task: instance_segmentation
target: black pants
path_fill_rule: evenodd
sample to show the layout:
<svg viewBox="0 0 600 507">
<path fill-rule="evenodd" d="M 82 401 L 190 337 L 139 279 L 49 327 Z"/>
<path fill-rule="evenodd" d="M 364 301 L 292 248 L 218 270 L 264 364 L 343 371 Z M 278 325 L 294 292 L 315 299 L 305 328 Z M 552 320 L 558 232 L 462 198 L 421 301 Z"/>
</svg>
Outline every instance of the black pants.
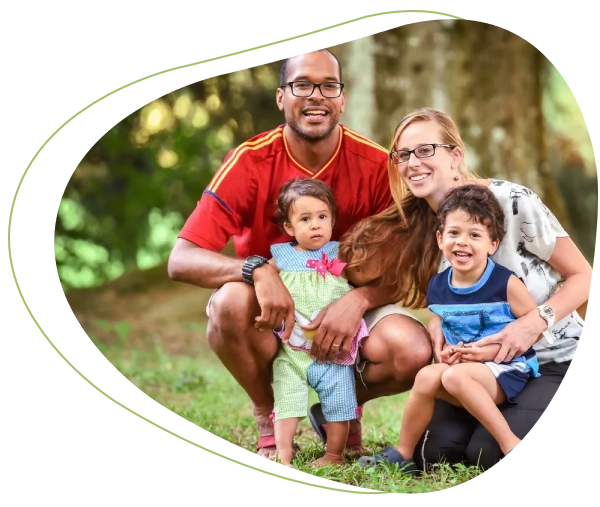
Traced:
<svg viewBox="0 0 600 507">
<path fill-rule="evenodd" d="M 416 448 L 414 458 L 417 465 L 422 469 L 443 460 L 449 463 L 463 463 L 467 465 L 477 465 L 484 469 L 489 469 L 504 456 L 499 446 L 490 433 L 466 410 L 437 399 L 433 417 Z M 518 397 L 516 405 L 504 404 L 499 406 L 511 429 L 519 439 L 523 439 L 537 422 L 552 399 L 567 371 L 570 362 L 545 364 L 540 366 L 541 377 L 530 380 Z"/>
</svg>

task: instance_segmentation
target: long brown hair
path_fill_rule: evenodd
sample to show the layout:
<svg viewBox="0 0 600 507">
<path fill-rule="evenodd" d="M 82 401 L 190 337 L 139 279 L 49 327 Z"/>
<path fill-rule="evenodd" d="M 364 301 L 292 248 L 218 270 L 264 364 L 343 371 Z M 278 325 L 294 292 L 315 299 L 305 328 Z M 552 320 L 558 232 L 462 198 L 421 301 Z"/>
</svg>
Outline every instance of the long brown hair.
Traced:
<svg viewBox="0 0 600 507">
<path fill-rule="evenodd" d="M 441 257 L 435 236 L 436 224 L 436 215 L 425 199 L 415 197 L 408 189 L 401 179 L 398 169 L 392 161 L 388 159 L 388 174 L 394 205 L 377 215 L 365 219 L 358 223 L 340 240 L 339 257 L 348 263 L 348 267 L 356 269 L 368 264 L 378 286 L 384 286 L 392 289 L 394 299 L 404 307 L 416 309 L 424 307 L 426 303 L 426 293 L 430 279 L 437 273 Z M 455 123 L 446 113 L 430 108 L 420 108 L 406 115 L 398 124 L 391 141 L 390 151 L 394 150 L 397 142 L 404 130 L 411 124 L 423 121 L 433 121 L 439 125 L 443 142 L 460 148 L 464 155 L 465 147 Z M 467 171 L 464 160 L 459 167 L 460 175 L 467 179 L 476 177 Z"/>
</svg>

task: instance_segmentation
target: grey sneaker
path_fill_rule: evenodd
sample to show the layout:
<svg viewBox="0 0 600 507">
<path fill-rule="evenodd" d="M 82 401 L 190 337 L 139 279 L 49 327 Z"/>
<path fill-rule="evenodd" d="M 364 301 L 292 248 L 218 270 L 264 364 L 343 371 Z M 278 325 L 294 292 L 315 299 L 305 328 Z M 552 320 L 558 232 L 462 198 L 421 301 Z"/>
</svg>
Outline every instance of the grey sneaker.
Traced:
<svg viewBox="0 0 600 507">
<path fill-rule="evenodd" d="M 391 446 L 388 446 L 379 453 L 373 456 L 363 456 L 358 459 L 359 464 L 364 467 L 374 467 L 378 463 L 384 463 L 397 464 L 400 470 L 401 470 L 405 473 L 413 475 L 417 475 L 419 472 L 415 464 L 412 460 L 405 460 L 403 456 L 399 453 L 397 449 Z"/>
</svg>

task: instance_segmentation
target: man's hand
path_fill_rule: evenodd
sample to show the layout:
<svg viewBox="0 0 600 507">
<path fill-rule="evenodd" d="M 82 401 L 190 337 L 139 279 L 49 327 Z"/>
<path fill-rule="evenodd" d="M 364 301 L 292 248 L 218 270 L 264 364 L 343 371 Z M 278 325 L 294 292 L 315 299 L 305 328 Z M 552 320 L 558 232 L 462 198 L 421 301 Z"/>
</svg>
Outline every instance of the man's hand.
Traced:
<svg viewBox="0 0 600 507">
<path fill-rule="evenodd" d="M 295 323 L 295 305 L 288 290 L 283 283 L 276 269 L 268 264 L 266 264 L 254 270 L 253 275 L 254 284 L 257 300 L 261 310 L 261 314 L 255 318 L 255 328 L 261 330 L 278 328 L 285 321 L 285 327 L 282 337 L 282 341 L 288 342 Z"/>
<path fill-rule="evenodd" d="M 470 344 L 467 344 L 462 347 L 457 346 L 455 350 L 461 354 L 461 360 L 464 362 L 479 362 L 492 361 L 497 355 L 500 349 L 500 345 L 498 344 L 480 345 L 481 341 Z"/>
<path fill-rule="evenodd" d="M 539 315 L 536 309 L 510 323 L 500 332 L 486 337 L 477 342 L 477 347 L 482 347 L 486 345 L 495 344 L 500 345 L 499 351 L 492 360 L 497 363 L 509 361 L 521 355 L 536 343 L 540 338 L 541 333 L 545 330 L 547 326 L 545 322 Z"/>
<path fill-rule="evenodd" d="M 339 299 L 335 301 L 321 311 L 315 320 L 301 328 L 310 332 L 316 330 L 310 352 L 310 356 L 320 362 L 332 362 L 340 350 L 341 352 L 337 359 L 343 360 L 350 352 L 353 340 L 358 331 L 364 311 L 364 303 L 358 292 L 354 290 L 349 292 Z"/>
<path fill-rule="evenodd" d="M 441 318 L 437 315 L 433 315 L 429 321 L 427 327 L 430 337 L 432 345 L 434 355 L 434 359 L 436 363 L 440 363 L 445 362 L 442 358 L 441 353 L 446 344 L 442 331 L 441 324 Z"/>
</svg>

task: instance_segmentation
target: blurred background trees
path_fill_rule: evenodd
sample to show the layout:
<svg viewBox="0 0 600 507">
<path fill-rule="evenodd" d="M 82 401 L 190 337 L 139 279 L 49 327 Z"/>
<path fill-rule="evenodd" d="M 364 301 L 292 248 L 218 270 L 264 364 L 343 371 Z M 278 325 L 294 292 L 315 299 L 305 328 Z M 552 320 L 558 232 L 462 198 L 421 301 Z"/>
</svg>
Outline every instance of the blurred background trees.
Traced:
<svg viewBox="0 0 600 507">
<path fill-rule="evenodd" d="M 549 61 L 526 41 L 508 31 L 487 24 L 470 21 L 446 20 L 412 24 L 331 48 L 342 63 L 348 105 L 341 121 L 387 148 L 394 128 L 403 115 L 416 107 L 431 106 L 448 112 L 456 121 L 467 145 L 467 164 L 481 176 L 504 178 L 523 184 L 538 192 L 592 263 L 597 220 L 597 175 L 592 149 L 583 117 L 566 83 Z M 98 286 L 127 272 L 156 267 L 161 271 L 180 228 L 228 151 L 254 135 L 273 128 L 285 120 L 275 105 L 275 91 L 279 81 L 280 61 L 199 82 L 161 97 L 124 119 L 99 139 L 77 167 L 65 191 L 56 221 L 55 246 L 58 274 L 65 290 Z"/>
</svg>

